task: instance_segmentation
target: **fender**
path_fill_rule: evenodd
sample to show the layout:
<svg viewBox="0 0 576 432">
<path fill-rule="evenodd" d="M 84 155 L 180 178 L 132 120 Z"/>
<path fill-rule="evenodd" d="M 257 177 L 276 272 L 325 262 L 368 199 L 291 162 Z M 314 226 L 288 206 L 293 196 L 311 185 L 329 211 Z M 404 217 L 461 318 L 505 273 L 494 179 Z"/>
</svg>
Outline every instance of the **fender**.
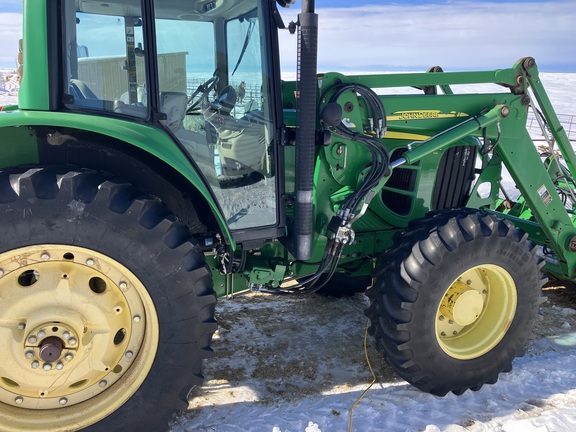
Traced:
<svg viewBox="0 0 576 432">
<path fill-rule="evenodd" d="M 39 158 L 36 139 L 22 140 L 22 134 L 18 134 L 18 147 L 12 144 L 10 128 L 41 127 L 69 128 L 92 132 L 107 136 L 126 143 L 147 153 L 160 160 L 182 175 L 202 196 L 208 204 L 229 244 L 235 249 L 235 243 L 219 207 L 201 176 L 194 167 L 166 133 L 160 129 L 152 126 L 116 118 L 60 112 L 11 110 L 0 112 L 0 167 L 39 163 Z"/>
</svg>

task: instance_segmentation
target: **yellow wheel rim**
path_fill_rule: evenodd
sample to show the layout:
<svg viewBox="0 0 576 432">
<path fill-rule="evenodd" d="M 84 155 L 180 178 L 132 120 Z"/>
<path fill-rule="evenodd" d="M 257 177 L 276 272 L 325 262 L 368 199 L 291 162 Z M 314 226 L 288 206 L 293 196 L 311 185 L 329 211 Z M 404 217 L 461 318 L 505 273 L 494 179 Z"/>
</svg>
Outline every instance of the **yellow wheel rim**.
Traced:
<svg viewBox="0 0 576 432">
<path fill-rule="evenodd" d="M 64 431 L 80 429 L 102 420 L 123 405 L 139 388 L 152 366 L 159 338 L 158 321 L 153 303 L 144 286 L 133 273 L 116 261 L 102 254 L 83 248 L 64 245 L 43 245 L 26 247 L 0 254 L 0 339 L 2 346 L 0 353 L 0 407 L 3 413 L 0 419 L 0 431 Z"/>
<path fill-rule="evenodd" d="M 506 270 L 499 266 L 491 264 L 485 264 L 471 268 L 465 272 L 453 282 L 445 293 L 438 308 L 436 315 L 435 330 L 438 343 L 444 352 L 455 359 L 467 360 L 477 358 L 489 352 L 503 339 L 509 328 L 515 315 L 517 306 L 517 295 L 516 286 L 512 277 Z"/>
</svg>

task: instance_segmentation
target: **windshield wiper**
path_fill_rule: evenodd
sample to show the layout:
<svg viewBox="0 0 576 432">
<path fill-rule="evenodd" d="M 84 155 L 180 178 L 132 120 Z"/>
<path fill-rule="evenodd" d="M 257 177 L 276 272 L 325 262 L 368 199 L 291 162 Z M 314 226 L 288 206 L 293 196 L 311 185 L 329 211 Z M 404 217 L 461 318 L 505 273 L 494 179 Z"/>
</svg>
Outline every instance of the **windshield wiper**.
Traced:
<svg viewBox="0 0 576 432">
<path fill-rule="evenodd" d="M 244 42 L 244 44 L 241 52 L 235 67 L 231 75 L 234 75 L 240 64 L 247 49 L 252 36 L 256 21 L 251 19 L 249 21 L 249 25 Z"/>
</svg>

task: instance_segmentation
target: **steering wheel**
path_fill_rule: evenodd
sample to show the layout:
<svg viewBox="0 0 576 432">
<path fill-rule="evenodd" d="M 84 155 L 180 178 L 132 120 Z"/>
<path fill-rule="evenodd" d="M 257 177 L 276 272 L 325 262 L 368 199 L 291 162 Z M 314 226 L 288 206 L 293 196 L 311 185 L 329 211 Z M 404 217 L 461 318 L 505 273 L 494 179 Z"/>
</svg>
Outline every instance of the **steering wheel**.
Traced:
<svg viewBox="0 0 576 432">
<path fill-rule="evenodd" d="M 189 113 L 198 109 L 203 105 L 209 104 L 208 98 L 210 93 L 212 92 L 218 83 L 219 79 L 219 71 L 220 70 L 216 69 L 211 77 L 197 88 L 191 95 L 188 99 L 187 104 L 187 108 L 186 112 Z"/>
<path fill-rule="evenodd" d="M 236 104 L 237 96 L 236 90 L 230 84 L 221 90 L 216 100 L 210 104 L 210 108 L 221 113 L 226 114 L 230 114 Z"/>
</svg>

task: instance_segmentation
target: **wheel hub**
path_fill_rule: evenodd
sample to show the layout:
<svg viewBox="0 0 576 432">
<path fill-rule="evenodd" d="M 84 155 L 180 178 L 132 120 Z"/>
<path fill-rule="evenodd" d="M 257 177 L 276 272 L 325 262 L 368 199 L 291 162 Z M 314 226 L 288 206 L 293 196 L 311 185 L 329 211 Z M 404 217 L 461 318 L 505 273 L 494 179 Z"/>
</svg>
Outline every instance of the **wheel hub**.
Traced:
<svg viewBox="0 0 576 432">
<path fill-rule="evenodd" d="M 56 337 L 48 337 L 40 343 L 39 355 L 42 360 L 46 362 L 52 362 L 60 359 L 64 346 L 64 342 L 60 338 Z"/>
<path fill-rule="evenodd" d="M 67 367 L 74 358 L 78 349 L 78 344 L 79 336 L 72 326 L 61 323 L 63 322 L 53 321 L 43 323 L 34 327 L 32 331 L 25 333 L 24 342 L 22 346 L 23 354 L 31 369 L 36 369 L 40 368 L 46 371 L 55 369 L 60 371 Z"/>
<path fill-rule="evenodd" d="M 453 321 L 460 326 L 466 326 L 471 324 L 478 319 L 482 312 L 484 304 L 484 300 L 481 293 L 470 287 L 460 281 L 456 281 L 444 297 L 440 308 L 442 315 Z"/>
</svg>

